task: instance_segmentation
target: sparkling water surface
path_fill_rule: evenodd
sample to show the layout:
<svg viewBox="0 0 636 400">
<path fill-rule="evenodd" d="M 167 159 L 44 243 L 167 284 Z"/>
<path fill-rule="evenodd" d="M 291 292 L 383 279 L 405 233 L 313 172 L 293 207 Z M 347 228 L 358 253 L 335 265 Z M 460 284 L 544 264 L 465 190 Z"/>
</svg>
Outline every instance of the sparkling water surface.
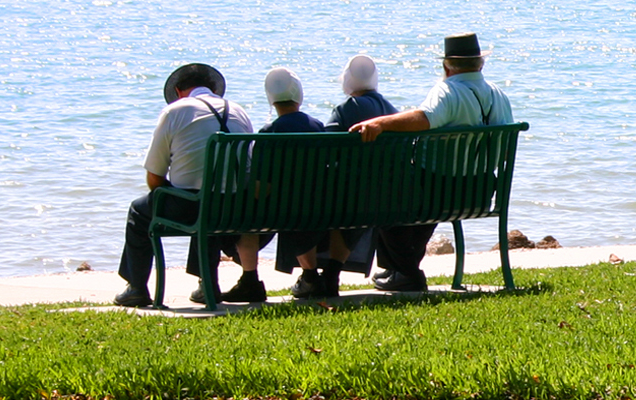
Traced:
<svg viewBox="0 0 636 400">
<path fill-rule="evenodd" d="M 0 1 L 0 255 L 0 276 L 26 275 L 69 271 L 85 261 L 98 270 L 116 270 L 120 257 L 126 213 L 130 201 L 146 193 L 142 160 L 158 115 L 164 104 L 162 89 L 166 78 L 177 66 L 191 62 L 206 62 L 220 69 L 227 79 L 227 97 L 246 107 L 256 130 L 273 118 L 263 90 L 263 78 L 270 68 L 283 65 L 296 71 L 302 79 L 305 93 L 304 111 L 325 122 L 333 106 L 344 99 L 337 77 L 349 57 L 362 52 L 376 58 L 380 71 L 380 91 L 401 110 L 418 106 L 441 73 L 440 55 L 445 35 L 465 31 L 477 31 L 483 48 L 493 50 L 483 73 L 504 88 L 511 100 L 515 119 L 529 122 L 531 128 L 520 139 L 511 203 L 509 229 L 519 229 L 535 242 L 550 234 L 566 246 L 633 244 L 636 238 L 636 136 L 634 110 L 636 102 L 636 2 L 517 1 L 351 1 L 297 2 L 229 1 L 220 2 L 112 1 L 38 1 L 12 2 Z M 465 222 L 468 252 L 489 250 L 497 241 L 496 219 Z M 168 266 L 184 264 L 186 240 L 177 237 L 167 243 Z M 451 224 L 442 224 L 438 232 L 452 237 Z M 272 258 L 275 250 L 272 245 L 261 256 Z"/>
</svg>

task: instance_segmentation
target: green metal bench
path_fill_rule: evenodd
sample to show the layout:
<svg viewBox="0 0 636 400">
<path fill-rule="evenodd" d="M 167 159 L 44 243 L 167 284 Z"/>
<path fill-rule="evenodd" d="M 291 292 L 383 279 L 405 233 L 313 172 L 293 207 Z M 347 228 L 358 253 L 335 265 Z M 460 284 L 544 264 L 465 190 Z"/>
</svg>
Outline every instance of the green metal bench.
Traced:
<svg viewBox="0 0 636 400">
<path fill-rule="evenodd" d="M 452 222 L 456 246 L 456 262 L 453 288 L 461 288 L 465 249 L 461 220 L 499 216 L 499 236 L 502 270 L 506 289 L 515 289 L 508 254 L 507 227 L 509 201 L 518 136 L 519 132 L 529 129 L 527 122 L 506 125 L 469 128 L 448 128 L 412 133 L 384 133 L 375 142 L 362 143 L 357 133 L 269 134 L 215 133 L 211 135 L 208 144 L 202 189 L 196 194 L 170 187 L 160 188 L 155 192 L 154 214 L 150 229 L 156 260 L 157 282 L 154 307 L 162 307 L 165 282 L 165 266 L 161 238 L 168 236 L 192 236 L 197 240 L 207 307 L 212 310 L 216 308 L 207 262 L 206 235 L 252 233 L 268 233 L 298 230 L 321 230 Z M 160 212 L 166 196 L 177 196 L 191 200 L 200 206 L 198 219 L 189 225 L 161 217 Z M 225 187 L 227 194 L 221 193 L 220 187 Z"/>
</svg>

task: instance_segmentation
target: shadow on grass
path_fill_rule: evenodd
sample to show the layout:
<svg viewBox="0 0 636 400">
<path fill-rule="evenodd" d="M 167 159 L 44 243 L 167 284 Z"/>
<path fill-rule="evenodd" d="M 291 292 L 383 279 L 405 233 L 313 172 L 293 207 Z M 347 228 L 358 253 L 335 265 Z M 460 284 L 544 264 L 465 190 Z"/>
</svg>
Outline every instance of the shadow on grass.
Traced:
<svg viewBox="0 0 636 400">
<path fill-rule="evenodd" d="M 315 315 L 320 313 L 339 312 L 354 312 L 360 310 L 388 310 L 414 306 L 435 306 L 439 304 L 454 302 L 466 302 L 489 298 L 498 298 L 524 296 L 534 296 L 553 292 L 553 287 L 544 283 L 538 283 L 514 290 L 500 290 L 496 287 L 488 286 L 474 286 L 465 291 L 458 291 L 450 290 L 450 286 L 442 286 L 430 287 L 428 292 L 382 292 L 371 289 L 361 290 L 349 290 L 341 291 L 341 296 L 336 298 L 316 299 L 294 299 L 290 296 L 282 296 L 265 303 L 220 303 L 216 311 L 209 311 L 200 306 L 180 306 L 157 310 L 150 307 L 134 308 L 120 307 L 109 305 L 93 305 L 79 304 L 75 307 L 69 307 L 71 304 L 62 304 L 52 307 L 46 307 L 49 311 L 58 311 L 67 312 L 92 310 L 99 312 L 117 311 L 147 316 L 198 318 L 220 317 L 231 314 L 259 318 L 281 318 L 300 315 Z"/>
<path fill-rule="evenodd" d="M 412 292 L 403 293 L 393 292 L 389 293 L 368 291 L 368 292 L 347 294 L 346 292 L 341 292 L 341 297 L 335 298 L 307 300 L 297 300 L 275 304 L 269 304 L 256 308 L 246 309 L 240 314 L 264 317 L 281 317 L 285 316 L 335 312 L 349 312 L 361 310 L 387 310 L 398 309 L 410 306 L 419 306 L 423 305 L 434 306 L 441 304 L 453 302 L 468 302 L 483 299 L 528 296 L 535 296 L 553 292 L 552 285 L 539 282 L 527 287 L 511 290 L 483 291 L 463 291 L 431 290 L 422 293 Z"/>
</svg>

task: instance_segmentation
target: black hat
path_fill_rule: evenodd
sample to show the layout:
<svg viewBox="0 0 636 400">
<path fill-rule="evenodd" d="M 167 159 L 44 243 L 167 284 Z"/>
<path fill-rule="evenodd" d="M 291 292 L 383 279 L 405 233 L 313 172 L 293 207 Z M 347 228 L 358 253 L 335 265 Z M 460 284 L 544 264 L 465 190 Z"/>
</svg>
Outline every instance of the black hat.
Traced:
<svg viewBox="0 0 636 400">
<path fill-rule="evenodd" d="M 445 51 L 445 56 L 442 58 L 477 58 L 489 55 L 491 51 L 481 51 L 476 33 L 459 33 L 461 34 L 456 34 L 445 37 L 445 41 L 444 45 Z"/>
<path fill-rule="evenodd" d="M 196 75 L 203 76 L 203 79 L 208 81 L 214 88 L 214 93 L 222 97 L 225 93 L 225 80 L 221 73 L 216 69 L 208 65 L 204 64 L 193 63 L 179 67 L 168 78 L 164 87 L 164 97 L 168 104 L 178 100 L 178 96 L 176 92 L 176 85 L 183 80 L 188 78 L 188 75 Z"/>
</svg>

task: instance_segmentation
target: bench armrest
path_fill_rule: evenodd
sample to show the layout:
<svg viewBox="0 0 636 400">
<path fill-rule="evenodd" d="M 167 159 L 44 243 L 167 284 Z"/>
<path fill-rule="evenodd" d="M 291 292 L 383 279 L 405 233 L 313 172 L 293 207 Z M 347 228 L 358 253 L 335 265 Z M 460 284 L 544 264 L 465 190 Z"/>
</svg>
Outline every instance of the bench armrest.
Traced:
<svg viewBox="0 0 636 400">
<path fill-rule="evenodd" d="M 153 206 L 152 219 L 161 218 L 161 210 L 163 210 L 165 202 L 168 197 L 175 197 L 194 202 L 200 202 L 200 197 L 199 193 L 194 193 L 190 191 L 173 187 L 165 186 L 155 189 L 153 196 Z"/>
<path fill-rule="evenodd" d="M 191 201 L 199 201 L 200 199 L 198 193 L 194 193 L 190 191 L 169 186 L 164 186 L 156 189 L 154 194 L 153 200 L 157 201 L 156 200 L 167 195 L 178 197 Z"/>
</svg>

